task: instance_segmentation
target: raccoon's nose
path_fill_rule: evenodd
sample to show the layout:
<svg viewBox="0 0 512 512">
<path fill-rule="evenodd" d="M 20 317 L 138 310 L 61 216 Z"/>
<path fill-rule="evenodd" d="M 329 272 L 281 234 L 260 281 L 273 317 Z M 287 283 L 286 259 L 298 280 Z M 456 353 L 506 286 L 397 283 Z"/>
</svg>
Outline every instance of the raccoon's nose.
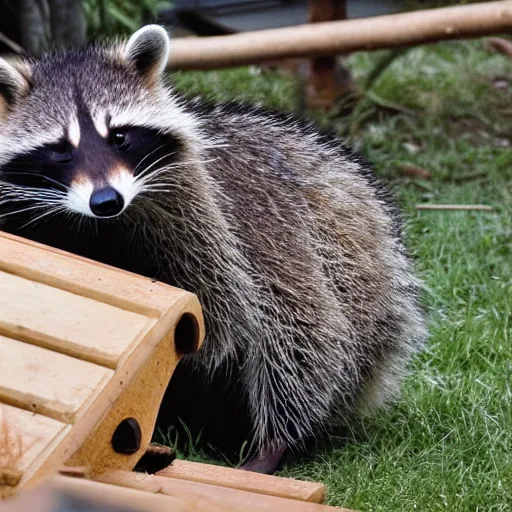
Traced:
<svg viewBox="0 0 512 512">
<path fill-rule="evenodd" d="M 118 215 L 123 210 L 124 202 L 123 196 L 116 190 L 112 187 L 107 187 L 93 191 L 90 198 L 90 208 L 94 215 L 101 217 L 108 217 Z"/>
</svg>

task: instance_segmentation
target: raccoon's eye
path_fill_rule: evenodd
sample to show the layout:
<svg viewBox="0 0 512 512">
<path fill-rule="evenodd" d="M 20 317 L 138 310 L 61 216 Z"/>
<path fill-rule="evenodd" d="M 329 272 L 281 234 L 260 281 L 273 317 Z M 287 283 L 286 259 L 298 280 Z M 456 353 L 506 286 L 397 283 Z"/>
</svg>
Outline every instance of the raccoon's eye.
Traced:
<svg viewBox="0 0 512 512">
<path fill-rule="evenodd" d="M 68 163 L 72 160 L 72 156 L 73 148 L 69 142 L 69 141 L 63 139 L 63 140 L 56 143 L 47 145 L 47 149 L 49 150 L 52 160 L 59 163 Z"/>
<path fill-rule="evenodd" d="M 129 145 L 128 141 L 128 137 L 125 131 L 118 129 L 114 130 L 110 133 L 109 142 L 112 146 L 116 147 L 119 149 L 126 149 Z"/>
</svg>

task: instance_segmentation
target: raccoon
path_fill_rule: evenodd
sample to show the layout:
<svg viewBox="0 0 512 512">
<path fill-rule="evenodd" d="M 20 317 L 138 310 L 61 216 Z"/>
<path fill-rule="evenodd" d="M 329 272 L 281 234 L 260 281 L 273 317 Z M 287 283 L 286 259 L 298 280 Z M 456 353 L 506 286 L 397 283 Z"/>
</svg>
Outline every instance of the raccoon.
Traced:
<svg viewBox="0 0 512 512">
<path fill-rule="evenodd" d="M 420 285 L 402 240 L 400 218 L 391 199 L 363 159 L 346 148 L 335 136 L 319 131 L 312 122 L 256 105 L 211 102 L 180 97 L 163 78 L 171 43 L 164 29 L 151 24 L 134 33 L 128 41 L 46 56 L 38 60 L 0 61 L 0 229 L 147 276 L 196 293 L 204 309 L 207 337 L 200 352 L 186 356 L 178 366 L 162 405 L 160 421 L 181 423 L 202 432 L 203 440 L 216 446 L 245 439 L 251 448 L 243 469 L 274 473 L 285 451 L 300 449 L 310 439 L 320 439 L 395 397 L 409 360 L 421 348 L 427 334 L 419 299 Z"/>
</svg>

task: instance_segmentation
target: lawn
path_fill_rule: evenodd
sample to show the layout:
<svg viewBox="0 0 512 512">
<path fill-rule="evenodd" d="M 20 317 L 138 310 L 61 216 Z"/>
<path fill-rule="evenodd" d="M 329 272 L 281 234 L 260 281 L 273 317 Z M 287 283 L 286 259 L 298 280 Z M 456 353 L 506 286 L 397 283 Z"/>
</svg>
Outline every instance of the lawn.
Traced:
<svg viewBox="0 0 512 512">
<path fill-rule="evenodd" d="M 282 475 L 324 482 L 328 488 L 328 503 L 366 511 L 437 510 L 464 511 L 488 511 L 509 510 L 512 505 L 512 120 L 512 60 L 488 50 L 484 41 L 447 43 L 412 49 L 388 67 L 353 113 L 330 119 L 319 114 L 319 121 L 348 136 L 350 142 L 371 161 L 377 174 L 391 184 L 403 209 L 408 243 L 425 284 L 425 299 L 431 335 L 425 352 L 414 361 L 400 401 L 385 411 L 354 426 L 352 432 L 343 439 L 337 439 L 307 456 L 288 460 Z M 236 70 L 177 74 L 174 79 L 177 87 L 188 94 L 201 93 L 211 98 L 258 101 L 288 110 L 297 110 L 299 86 L 294 80 L 251 68 Z M 482 203 L 494 206 L 495 212 L 417 211 L 414 205 L 425 201 L 436 203 Z M 354 54 L 345 62 L 362 85 L 377 60 L 382 56 L 382 52 Z M 431 172 L 431 179 L 420 180 L 403 177 L 403 164 L 414 164 Z M 392 106 L 383 110 L 378 104 Z"/>
</svg>

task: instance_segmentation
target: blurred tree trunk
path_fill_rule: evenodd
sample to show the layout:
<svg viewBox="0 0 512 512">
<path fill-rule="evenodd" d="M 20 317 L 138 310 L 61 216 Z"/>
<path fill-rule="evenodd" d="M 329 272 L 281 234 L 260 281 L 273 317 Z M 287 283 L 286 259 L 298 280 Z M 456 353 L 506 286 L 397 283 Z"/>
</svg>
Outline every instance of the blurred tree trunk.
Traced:
<svg viewBox="0 0 512 512">
<path fill-rule="evenodd" d="M 82 46 L 86 41 L 86 23 L 81 0 L 0 0 L 0 31 L 15 42 L 21 45 L 28 54 L 39 56 L 54 47 L 62 47 L 66 48 Z"/>
<path fill-rule="evenodd" d="M 21 35 L 21 45 L 28 54 L 38 56 L 50 49 L 51 45 L 50 12 L 49 6 L 47 0 L 19 0 L 18 6 L 19 23 Z"/>
<path fill-rule="evenodd" d="M 86 22 L 82 4 L 82 0 L 49 0 L 51 16 L 50 23 L 54 44 L 67 48 L 83 46 L 86 42 Z"/>
<path fill-rule="evenodd" d="M 21 35 L 19 23 L 17 0 L 0 0 L 0 32 L 9 40 L 19 45 L 21 44 Z M 12 50 L 8 43 L 2 42 L 0 44 L 0 53 L 7 52 Z"/>
</svg>

